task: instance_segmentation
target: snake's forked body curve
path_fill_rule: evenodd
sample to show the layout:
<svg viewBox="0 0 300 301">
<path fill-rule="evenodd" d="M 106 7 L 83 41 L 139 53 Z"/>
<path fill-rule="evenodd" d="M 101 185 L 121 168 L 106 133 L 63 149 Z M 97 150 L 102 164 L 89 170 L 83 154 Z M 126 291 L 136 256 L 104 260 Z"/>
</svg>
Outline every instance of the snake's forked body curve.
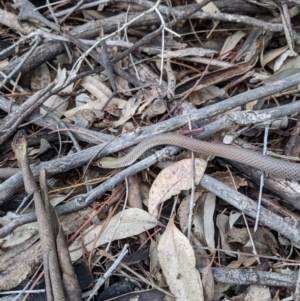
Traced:
<svg viewBox="0 0 300 301">
<path fill-rule="evenodd" d="M 165 133 L 147 139 L 139 144 L 130 152 L 124 156 L 119 158 L 106 157 L 100 158 L 97 162 L 97 166 L 104 168 L 116 168 L 128 166 L 136 161 L 144 152 L 153 147 L 160 145 L 172 145 L 184 148 L 194 152 L 207 154 L 239 162 L 261 170 L 271 175 L 283 178 L 298 180 L 300 180 L 300 164 L 290 162 L 263 155 L 259 153 L 234 146 L 214 143 L 199 140 L 172 133 Z"/>
</svg>

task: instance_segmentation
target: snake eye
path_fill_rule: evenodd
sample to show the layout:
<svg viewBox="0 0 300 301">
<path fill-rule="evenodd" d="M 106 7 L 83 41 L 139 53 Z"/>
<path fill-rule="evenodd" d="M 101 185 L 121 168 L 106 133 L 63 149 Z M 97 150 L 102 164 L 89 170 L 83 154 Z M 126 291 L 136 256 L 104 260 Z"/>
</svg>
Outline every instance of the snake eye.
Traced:
<svg viewBox="0 0 300 301">
<path fill-rule="evenodd" d="M 103 165 L 100 161 L 98 164 L 98 167 L 102 168 L 103 166 Z"/>
</svg>

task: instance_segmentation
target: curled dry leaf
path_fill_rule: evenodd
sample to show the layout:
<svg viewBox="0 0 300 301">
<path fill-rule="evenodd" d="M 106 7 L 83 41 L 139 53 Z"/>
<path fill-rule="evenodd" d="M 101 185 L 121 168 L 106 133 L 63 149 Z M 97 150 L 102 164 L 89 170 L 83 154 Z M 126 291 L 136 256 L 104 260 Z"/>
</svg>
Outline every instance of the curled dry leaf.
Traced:
<svg viewBox="0 0 300 301">
<path fill-rule="evenodd" d="M 211 248 L 215 248 L 215 231 L 214 218 L 213 218 L 215 211 L 216 200 L 216 196 L 212 193 L 208 192 L 209 193 L 204 193 L 198 202 L 197 210 L 194 217 L 193 224 L 193 233 L 197 239 L 199 239 L 202 244 Z"/>
<path fill-rule="evenodd" d="M 155 216 L 157 216 L 157 209 L 158 205 L 169 199 L 171 196 L 179 194 L 183 190 L 189 190 L 192 186 L 192 175 L 193 169 L 192 162 L 189 158 L 175 163 L 162 170 L 154 181 L 150 190 L 148 204 L 148 211 Z M 196 157 L 195 162 L 195 176 L 194 180 L 197 185 L 200 181 L 206 168 L 206 161 L 205 161 Z"/>
<path fill-rule="evenodd" d="M 199 301 L 204 300 L 203 294 L 203 290 L 200 275 L 195 267 L 196 263 L 195 257 L 193 249 L 188 240 L 176 227 L 174 224 L 174 219 L 171 219 L 170 223 L 163 235 L 161 237 L 158 244 L 158 256 L 164 276 L 165 276 L 171 292 L 175 297 L 177 301 Z"/>
<path fill-rule="evenodd" d="M 224 59 L 231 54 L 231 50 L 235 49 L 234 48 L 245 35 L 245 32 L 241 31 L 236 31 L 235 33 L 230 36 L 227 37 L 220 52 L 220 59 L 222 60 Z"/>
<path fill-rule="evenodd" d="M 106 227 L 102 225 L 96 226 L 92 226 L 85 230 L 83 234 L 74 241 L 69 248 L 70 253 L 72 261 L 78 260 L 82 255 L 82 244 L 84 244 L 85 248 L 91 252 L 93 245 L 95 248 L 111 241 L 125 238 L 140 234 L 141 233 L 156 226 L 157 221 L 154 217 L 145 211 L 140 209 L 135 208 L 131 208 L 124 211 L 123 214 L 120 212 L 113 217 L 111 219 Z M 94 245 L 95 236 L 96 238 L 100 232 L 102 232 L 98 239 Z"/>
</svg>

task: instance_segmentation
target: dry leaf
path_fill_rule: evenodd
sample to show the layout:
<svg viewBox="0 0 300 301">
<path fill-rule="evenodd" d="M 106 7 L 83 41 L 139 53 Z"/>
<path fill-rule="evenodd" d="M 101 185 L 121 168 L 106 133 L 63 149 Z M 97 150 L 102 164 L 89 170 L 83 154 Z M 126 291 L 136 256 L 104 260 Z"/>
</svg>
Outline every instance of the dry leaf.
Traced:
<svg viewBox="0 0 300 301">
<path fill-rule="evenodd" d="M 37 90 L 44 89 L 51 81 L 50 71 L 49 70 L 47 64 L 43 64 L 41 65 L 32 71 L 34 72 L 31 73 L 31 77 L 30 81 L 31 83 L 31 87 L 33 90 Z"/>
<path fill-rule="evenodd" d="M 227 234 L 229 226 L 229 217 L 224 214 L 219 214 L 217 217 L 216 223 L 220 233 L 221 241 L 221 247 L 227 255 L 234 257 L 236 257 L 236 255 L 231 252 L 226 252 L 226 250 L 232 251 L 233 250 L 231 246 L 228 241 L 229 239 Z"/>
<path fill-rule="evenodd" d="M 125 123 L 134 116 L 134 115 L 140 104 L 140 100 L 134 97 L 133 97 L 129 99 L 128 100 L 122 110 L 122 114 L 118 121 L 114 122 L 114 126 L 117 127 L 124 124 Z"/>
<path fill-rule="evenodd" d="M 202 281 L 204 293 L 204 300 L 207 301 L 212 301 L 214 296 L 214 279 L 211 267 L 211 262 L 209 265 L 205 267 L 202 273 Z"/>
<path fill-rule="evenodd" d="M 55 95 L 52 95 L 45 101 L 44 105 L 50 109 L 53 113 L 59 117 L 61 117 L 64 113 L 68 106 L 68 102 L 59 96 Z M 41 114 L 46 115 L 47 113 L 45 110 L 41 108 L 40 111 Z"/>
<path fill-rule="evenodd" d="M 233 210 L 230 211 L 229 222 L 229 227 L 232 228 L 235 222 L 239 219 L 242 214 L 241 212 L 237 212 Z"/>
<path fill-rule="evenodd" d="M 242 299 L 245 301 L 258 301 L 256 300 L 263 301 L 270 301 L 272 298 L 269 288 L 263 286 L 253 285 L 247 288 L 245 293 L 243 293 L 243 295 Z"/>
<path fill-rule="evenodd" d="M 278 48 L 269 50 L 268 52 L 264 53 L 263 57 L 262 64 L 263 67 L 275 59 L 283 53 L 288 49 L 288 46 L 286 44 L 285 46 Z"/>
<path fill-rule="evenodd" d="M 188 240 L 176 227 L 174 224 L 174 217 L 170 222 L 166 230 L 161 237 L 158 244 L 158 256 L 163 272 L 169 286 L 170 290 L 175 297 L 177 301 L 199 301 L 204 300 L 203 294 L 203 290 L 200 276 L 195 266 L 196 263 L 193 249 Z"/>
<path fill-rule="evenodd" d="M 245 32 L 241 31 L 236 31 L 235 33 L 230 36 L 227 37 L 220 52 L 220 60 L 224 60 L 227 56 L 231 54 L 231 50 L 235 49 L 234 48 L 245 35 Z"/>
<path fill-rule="evenodd" d="M 179 194 L 183 190 L 189 190 L 192 186 L 192 162 L 189 158 L 175 163 L 162 170 L 154 181 L 150 190 L 149 196 L 148 207 L 148 211 L 155 216 L 157 216 L 157 209 L 158 205 L 169 199 L 171 196 Z M 196 158 L 195 161 L 195 183 L 198 184 L 202 177 L 206 168 L 206 161 Z"/>
<path fill-rule="evenodd" d="M 142 117 L 143 119 L 146 116 L 150 119 L 158 115 L 159 115 L 163 114 L 166 110 L 166 107 L 161 100 L 157 99 L 145 112 Z"/>
<path fill-rule="evenodd" d="M 92 226 L 85 230 L 83 234 L 76 239 L 69 248 L 70 253 L 72 261 L 78 260 L 82 255 L 82 245 L 83 243 L 88 251 L 91 251 L 94 244 L 95 237 L 97 237 L 98 233 L 102 231 L 102 232 L 95 244 L 95 248 L 108 242 L 129 237 L 140 234 L 146 230 L 155 227 L 157 222 L 155 218 L 151 215 L 145 211 L 140 209 L 135 208 L 131 208 L 124 211 L 123 214 L 120 212 L 111 218 L 107 226 L 103 230 L 103 225 L 96 226 Z"/>
<path fill-rule="evenodd" d="M 190 194 L 183 199 L 182 200 L 178 209 L 178 217 L 180 224 L 180 228 L 183 233 L 187 230 L 188 223 L 188 219 L 190 204 L 191 200 L 191 196 Z M 196 191 L 194 194 L 194 198 L 193 202 L 194 202 L 193 206 L 194 206 L 199 197 L 202 195 L 202 192 L 200 192 Z"/>
<path fill-rule="evenodd" d="M 199 201 L 198 207 L 194 217 L 193 224 L 193 234 L 199 239 L 202 244 L 211 248 L 215 248 L 215 225 L 214 219 L 216 196 L 209 192 L 203 194 Z"/>
<path fill-rule="evenodd" d="M 282 70 L 290 68 L 296 68 L 299 66 L 285 67 L 286 60 L 291 57 L 294 57 L 290 50 L 286 50 L 286 51 L 282 53 L 282 54 L 278 56 L 274 63 L 273 70 L 275 72 L 279 72 L 277 71 Z M 269 66 L 271 66 L 270 63 Z"/>
</svg>

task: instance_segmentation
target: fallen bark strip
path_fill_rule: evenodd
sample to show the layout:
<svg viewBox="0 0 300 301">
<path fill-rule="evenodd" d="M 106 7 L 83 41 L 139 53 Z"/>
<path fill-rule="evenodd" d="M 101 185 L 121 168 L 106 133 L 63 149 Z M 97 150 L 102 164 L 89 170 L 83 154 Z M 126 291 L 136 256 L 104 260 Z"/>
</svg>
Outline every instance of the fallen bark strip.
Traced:
<svg viewBox="0 0 300 301">
<path fill-rule="evenodd" d="M 287 274 L 283 274 L 274 272 L 260 271 L 255 270 L 251 269 L 240 269 L 218 268 L 212 268 L 214 279 L 217 283 L 221 283 L 231 285 L 256 285 L 278 287 L 282 287 L 286 288 L 295 289 L 297 281 L 297 273 Z M 202 273 L 204 267 L 197 270 Z"/>
</svg>

